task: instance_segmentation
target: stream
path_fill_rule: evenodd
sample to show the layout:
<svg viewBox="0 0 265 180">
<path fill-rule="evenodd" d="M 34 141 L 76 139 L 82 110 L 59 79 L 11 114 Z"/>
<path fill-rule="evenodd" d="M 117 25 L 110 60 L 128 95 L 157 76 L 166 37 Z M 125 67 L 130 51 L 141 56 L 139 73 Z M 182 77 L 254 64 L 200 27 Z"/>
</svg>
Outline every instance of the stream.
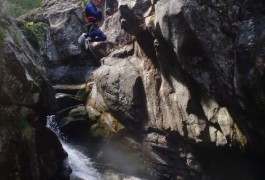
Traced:
<svg viewBox="0 0 265 180">
<path fill-rule="evenodd" d="M 52 115 L 47 117 L 47 127 L 53 131 L 57 136 L 62 144 L 64 150 L 68 153 L 68 157 L 69 165 L 70 165 L 72 169 L 72 173 L 70 179 L 72 180 L 76 179 L 85 180 L 100 180 L 102 179 L 100 173 L 95 169 L 94 164 L 89 157 L 69 143 L 67 143 L 67 140 L 60 131 L 55 121 L 55 117 L 56 116 Z"/>
<path fill-rule="evenodd" d="M 70 142 L 61 132 L 58 126 L 54 115 L 50 115 L 52 116 L 47 116 L 47 127 L 55 133 L 60 141 L 62 145 L 64 150 L 68 153 L 68 161 L 72 171 L 70 178 L 70 180 L 136 180 L 147 179 L 145 178 L 139 178 L 131 174 L 135 174 L 139 170 L 135 170 L 142 165 L 136 162 L 134 156 L 130 155 L 130 153 L 116 149 L 112 148 L 115 147 L 113 142 L 109 142 L 112 144 L 106 144 L 102 147 L 104 150 L 98 154 L 102 153 L 101 156 L 105 156 L 107 160 L 107 164 L 103 163 L 93 162 L 91 157 L 89 153 L 87 153 L 85 144 L 88 142 L 82 144 L 78 143 L 74 144 L 74 142 L 70 143 Z M 98 166 L 102 166 L 99 169 Z"/>
</svg>

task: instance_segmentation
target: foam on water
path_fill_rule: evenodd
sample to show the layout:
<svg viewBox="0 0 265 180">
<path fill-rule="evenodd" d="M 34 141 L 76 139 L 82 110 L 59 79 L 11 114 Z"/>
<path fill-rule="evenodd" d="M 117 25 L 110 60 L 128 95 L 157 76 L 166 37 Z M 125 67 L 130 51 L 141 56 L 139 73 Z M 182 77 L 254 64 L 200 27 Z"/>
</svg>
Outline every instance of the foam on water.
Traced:
<svg viewBox="0 0 265 180">
<path fill-rule="evenodd" d="M 69 164 L 72 169 L 72 172 L 71 177 L 77 178 L 85 180 L 99 180 L 102 178 L 101 177 L 98 171 L 93 167 L 93 163 L 89 157 L 88 157 L 82 152 L 77 149 L 69 143 L 67 143 L 67 139 L 61 133 L 55 120 L 55 116 L 53 115 L 47 117 L 47 127 L 53 131 L 57 136 L 62 144 L 64 149 L 68 154 L 68 160 Z"/>
</svg>

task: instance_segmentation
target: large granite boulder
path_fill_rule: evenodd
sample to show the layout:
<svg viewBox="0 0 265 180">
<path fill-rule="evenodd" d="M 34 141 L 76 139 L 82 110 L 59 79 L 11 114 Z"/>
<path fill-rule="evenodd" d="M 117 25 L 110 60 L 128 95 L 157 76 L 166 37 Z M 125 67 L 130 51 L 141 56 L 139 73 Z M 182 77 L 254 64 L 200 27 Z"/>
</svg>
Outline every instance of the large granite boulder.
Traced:
<svg viewBox="0 0 265 180">
<path fill-rule="evenodd" d="M 93 106 L 100 113 L 109 113 L 126 127 L 142 138 L 143 157 L 153 164 L 158 178 L 177 179 L 239 179 L 264 178 L 263 171 L 259 159 L 264 159 L 264 110 L 264 73 L 264 33 L 263 22 L 264 2 L 258 0 L 254 2 L 246 1 L 235 1 L 227 3 L 226 1 L 209 1 L 141 0 L 127 1 L 119 1 L 120 26 L 130 34 L 135 36 L 135 43 L 128 42 L 124 48 L 117 47 L 109 56 L 101 60 L 102 65 L 95 73 L 95 84 L 88 102 L 89 107 Z M 136 122 L 138 129 L 134 128 Z"/>
<path fill-rule="evenodd" d="M 89 101 L 89 105 L 93 105 L 94 103 L 94 107 L 100 111 L 106 111 L 111 112 L 112 116 L 120 120 L 121 123 L 125 124 L 133 130 L 140 130 L 139 128 L 146 118 L 146 110 L 145 103 L 143 103 L 143 99 L 145 98 L 143 86 L 141 78 L 139 73 L 132 63 L 130 63 L 130 59 L 124 58 L 133 52 L 132 46 L 125 46 L 119 53 L 115 53 L 109 56 L 108 58 L 102 59 L 102 66 L 98 70 L 94 72 L 95 79 L 95 83 L 93 87 L 95 89 L 98 95 L 95 97 L 92 91 Z M 102 99 L 104 103 L 100 103 Z M 95 103 L 92 102 L 99 102 Z"/>
</svg>

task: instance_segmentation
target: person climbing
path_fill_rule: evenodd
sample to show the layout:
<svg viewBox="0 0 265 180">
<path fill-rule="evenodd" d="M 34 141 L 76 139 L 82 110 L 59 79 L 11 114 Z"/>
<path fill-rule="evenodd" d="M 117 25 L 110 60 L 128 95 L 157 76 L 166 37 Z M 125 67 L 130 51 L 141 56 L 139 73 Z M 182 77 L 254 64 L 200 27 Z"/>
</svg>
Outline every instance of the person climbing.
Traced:
<svg viewBox="0 0 265 180">
<path fill-rule="evenodd" d="M 100 10 L 96 8 L 102 3 L 102 0 L 92 0 L 86 4 L 85 11 L 86 18 L 85 21 L 85 27 L 87 32 L 86 33 L 82 33 L 80 37 L 78 39 L 78 43 L 81 44 L 85 41 L 85 46 L 87 50 L 89 46 L 89 42 L 105 41 L 107 38 L 105 34 L 99 29 L 98 23 L 102 18 L 102 14 Z"/>
</svg>

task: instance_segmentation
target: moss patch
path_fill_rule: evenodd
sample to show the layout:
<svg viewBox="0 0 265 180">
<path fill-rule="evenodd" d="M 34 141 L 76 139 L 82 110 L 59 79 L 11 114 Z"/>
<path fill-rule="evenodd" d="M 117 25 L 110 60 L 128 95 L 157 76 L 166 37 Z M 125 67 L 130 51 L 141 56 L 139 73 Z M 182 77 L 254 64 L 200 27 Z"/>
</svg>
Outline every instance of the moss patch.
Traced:
<svg viewBox="0 0 265 180">
<path fill-rule="evenodd" d="M 6 30 L 0 26 L 0 44 L 2 45 L 6 44 Z"/>
<path fill-rule="evenodd" d="M 17 124 L 20 128 L 21 129 L 22 139 L 30 141 L 34 141 L 35 135 L 35 129 L 30 125 L 26 119 L 19 119 L 17 122 Z"/>
<path fill-rule="evenodd" d="M 82 89 L 78 90 L 78 91 L 76 95 L 76 99 L 77 98 L 85 102 L 85 100 L 86 100 L 88 95 L 86 91 L 86 89 Z"/>
<path fill-rule="evenodd" d="M 123 129 L 123 126 L 119 123 L 117 119 L 114 118 L 114 117 L 107 113 L 103 113 L 98 120 L 91 128 L 91 132 L 94 137 L 109 137 L 118 132 L 122 129 Z"/>
<path fill-rule="evenodd" d="M 48 24 L 41 22 L 36 23 L 32 21 L 28 22 L 27 22 L 25 26 L 27 39 L 28 39 L 32 46 L 37 49 L 40 49 L 41 45 L 41 41 L 42 39 L 45 35 L 49 27 Z"/>
<path fill-rule="evenodd" d="M 13 37 L 16 44 L 17 45 L 20 47 L 23 47 L 23 41 L 18 31 L 14 31 L 14 36 Z"/>
</svg>

